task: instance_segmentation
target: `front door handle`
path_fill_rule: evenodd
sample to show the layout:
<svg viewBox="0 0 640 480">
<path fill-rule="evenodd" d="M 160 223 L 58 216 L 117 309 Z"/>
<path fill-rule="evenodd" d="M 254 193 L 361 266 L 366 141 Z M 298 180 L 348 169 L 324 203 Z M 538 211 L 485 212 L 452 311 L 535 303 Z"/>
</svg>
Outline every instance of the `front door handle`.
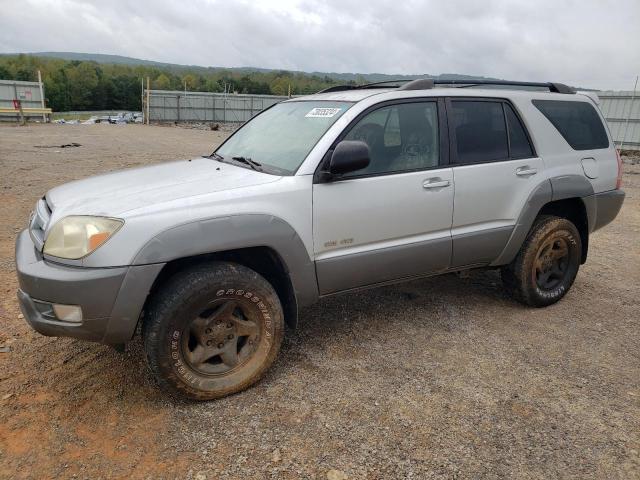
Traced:
<svg viewBox="0 0 640 480">
<path fill-rule="evenodd" d="M 516 170 L 516 175 L 521 176 L 529 176 L 537 174 L 537 169 L 526 166 L 522 167 L 521 167 Z"/>
<path fill-rule="evenodd" d="M 449 180 L 443 180 L 439 178 L 433 178 L 431 179 L 427 179 L 423 184 L 423 188 L 427 189 L 431 189 L 447 187 L 451 184 Z"/>
</svg>

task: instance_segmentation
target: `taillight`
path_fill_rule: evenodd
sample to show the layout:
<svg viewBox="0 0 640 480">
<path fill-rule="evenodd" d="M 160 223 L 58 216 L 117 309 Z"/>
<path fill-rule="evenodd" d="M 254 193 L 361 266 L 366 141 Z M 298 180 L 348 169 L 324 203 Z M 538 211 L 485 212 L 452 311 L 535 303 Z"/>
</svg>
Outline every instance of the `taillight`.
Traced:
<svg viewBox="0 0 640 480">
<path fill-rule="evenodd" d="M 616 148 L 617 162 L 618 170 L 616 184 L 616 189 L 620 189 L 622 185 L 622 178 L 623 172 L 621 154 L 620 156 L 620 151 Z"/>
</svg>

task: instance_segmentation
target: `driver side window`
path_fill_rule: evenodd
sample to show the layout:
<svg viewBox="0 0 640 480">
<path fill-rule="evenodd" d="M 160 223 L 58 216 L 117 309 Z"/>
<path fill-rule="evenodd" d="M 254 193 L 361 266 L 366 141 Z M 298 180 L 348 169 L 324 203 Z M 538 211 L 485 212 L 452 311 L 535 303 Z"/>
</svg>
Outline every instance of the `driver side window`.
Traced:
<svg viewBox="0 0 640 480">
<path fill-rule="evenodd" d="M 404 103 L 380 108 L 366 115 L 349 131 L 344 140 L 357 140 L 365 142 L 369 147 L 371 160 L 368 167 L 345 175 L 345 177 L 355 177 L 365 175 L 375 175 L 425 169 L 437 166 L 439 162 L 439 140 L 437 102 L 417 102 L 415 103 Z"/>
</svg>

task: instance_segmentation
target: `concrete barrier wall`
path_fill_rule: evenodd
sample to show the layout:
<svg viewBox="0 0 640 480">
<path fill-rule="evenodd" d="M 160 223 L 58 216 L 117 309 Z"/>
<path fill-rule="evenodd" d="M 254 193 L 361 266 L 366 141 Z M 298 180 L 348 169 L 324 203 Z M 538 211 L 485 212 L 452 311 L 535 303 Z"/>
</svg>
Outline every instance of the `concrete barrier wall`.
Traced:
<svg viewBox="0 0 640 480">
<path fill-rule="evenodd" d="M 13 99 L 20 99 L 23 109 L 34 108 L 40 109 L 42 107 L 39 83 L 35 82 L 4 80 L 0 80 L 0 109 L 14 109 Z M 18 117 L 18 113 L 4 113 L 0 112 L 0 121 L 3 120 L 15 121 Z M 42 118 L 42 114 L 29 113 L 25 112 L 25 117 L 35 117 Z"/>
<path fill-rule="evenodd" d="M 149 90 L 149 118 L 151 122 L 225 122 L 240 123 L 245 122 L 264 109 L 289 97 L 283 96 L 231 94 L 200 92 L 169 91 Z"/>
</svg>

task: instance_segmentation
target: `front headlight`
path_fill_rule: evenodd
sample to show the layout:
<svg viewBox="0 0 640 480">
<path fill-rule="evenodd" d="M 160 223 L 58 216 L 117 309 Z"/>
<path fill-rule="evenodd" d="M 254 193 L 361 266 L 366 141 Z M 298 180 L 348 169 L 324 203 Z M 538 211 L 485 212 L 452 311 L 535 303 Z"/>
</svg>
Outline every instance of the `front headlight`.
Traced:
<svg viewBox="0 0 640 480">
<path fill-rule="evenodd" d="M 58 221 L 51 229 L 45 241 L 43 252 L 48 255 L 68 259 L 79 259 L 91 253 L 107 241 L 123 224 L 123 220 L 112 218 L 88 216 L 69 216 Z"/>
</svg>

